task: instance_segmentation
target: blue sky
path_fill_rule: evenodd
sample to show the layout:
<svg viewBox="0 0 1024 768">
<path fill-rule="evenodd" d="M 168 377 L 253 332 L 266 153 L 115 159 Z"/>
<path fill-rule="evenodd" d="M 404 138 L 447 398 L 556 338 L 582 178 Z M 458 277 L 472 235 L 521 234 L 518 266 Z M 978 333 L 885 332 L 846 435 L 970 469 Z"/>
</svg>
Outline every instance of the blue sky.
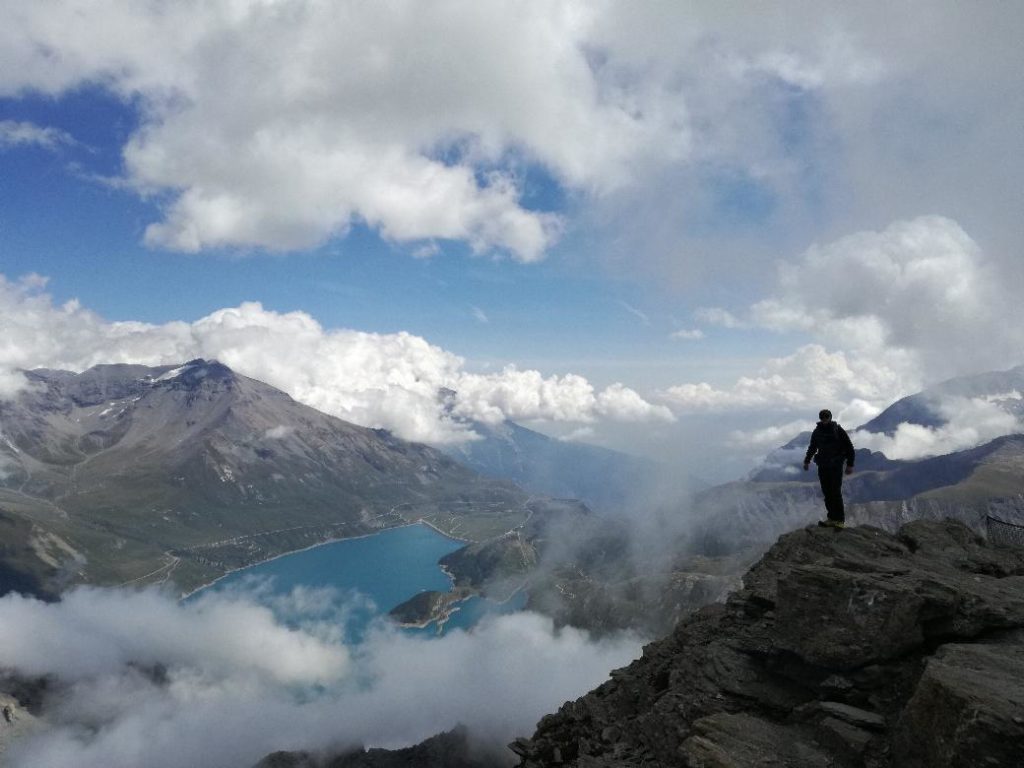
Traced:
<svg viewBox="0 0 1024 768">
<path fill-rule="evenodd" d="M 306 310 L 323 324 L 386 333 L 407 330 L 484 364 L 520 363 L 568 373 L 568 363 L 591 369 L 599 379 L 617 374 L 604 369 L 639 363 L 684 365 L 690 350 L 668 336 L 691 311 L 683 298 L 621 276 L 582 273 L 565 265 L 565 255 L 584 246 L 571 234 L 552 248 L 543 264 L 524 264 L 497 253 L 476 257 L 459 241 L 441 241 L 430 258 L 414 258 L 417 246 L 384 240 L 374 228 L 356 222 L 344 237 L 330 238 L 322 246 L 283 252 L 255 247 L 218 247 L 193 255 L 144 245 L 144 227 L 160 217 L 161 196 L 145 197 L 112 183 L 124 173 L 120 150 L 140 121 L 138 104 L 120 99 L 101 87 L 89 86 L 54 97 L 31 92 L 0 100 L 0 120 L 46 126 L 62 131 L 76 141 L 55 149 L 42 146 L 9 147 L 3 154 L 4 184 L 0 189 L 5 273 L 12 277 L 32 272 L 51 277 L 49 291 L 59 304 L 74 297 L 109 320 L 137 320 L 152 323 L 199 318 L 217 309 L 255 300 L 276 311 Z M 702 220 L 697 226 L 755 226 L 767 202 L 756 186 L 728 178 L 719 184 L 721 220 Z M 542 167 L 519 164 L 524 208 L 566 211 L 572 206 L 561 186 Z"/>
<path fill-rule="evenodd" d="M 1019 12 L 994 3 L 968 15 L 949 3 L 918 9 L 797 4 L 736 14 L 708 4 L 545 4 L 327 5 L 311 2 L 138 6 L 110 0 L 81 11 L 72 3 L 6 2 L 0 81 L 0 267 L 7 338 L 0 379 L 16 390 L 16 369 L 41 365 L 79 368 L 105 359 L 156 362 L 179 354 L 213 352 L 335 414 L 420 439 L 457 439 L 430 393 L 440 385 L 460 389 L 464 417 L 516 418 L 546 431 L 656 455 L 722 424 L 718 452 L 758 452 L 827 403 L 849 422 L 864 421 L 894 399 L 944 377 L 1020 361 L 986 352 L 994 338 L 1017 350 L 1004 316 L 1018 311 L 1005 287 L 1020 277 L 1020 165 Z M 291 323 L 318 323 L 305 349 L 285 345 Z M 344 374 L 369 356 L 378 361 L 372 375 Z M 293 380 L 274 362 L 303 360 Z M 256 311 L 224 313 L 257 302 Z"/>
</svg>

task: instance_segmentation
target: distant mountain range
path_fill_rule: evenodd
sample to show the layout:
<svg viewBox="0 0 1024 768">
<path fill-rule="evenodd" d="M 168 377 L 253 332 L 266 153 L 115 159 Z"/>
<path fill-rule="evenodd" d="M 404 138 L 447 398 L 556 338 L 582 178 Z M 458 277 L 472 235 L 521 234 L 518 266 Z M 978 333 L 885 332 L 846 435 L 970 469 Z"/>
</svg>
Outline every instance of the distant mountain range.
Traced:
<svg viewBox="0 0 1024 768">
<path fill-rule="evenodd" d="M 526 520 L 528 495 L 510 483 L 484 478 L 435 449 L 395 438 L 387 432 L 359 427 L 304 406 L 273 387 L 237 374 L 216 361 L 194 360 L 179 366 L 100 365 L 82 373 L 45 370 L 25 372 L 30 385 L 13 400 L 0 405 L 0 586 L 51 595 L 70 583 L 118 584 L 171 580 L 184 590 L 206 582 L 233 568 L 328 539 L 354 535 L 422 519 L 455 536 L 475 541 L 499 534 Z"/>
<path fill-rule="evenodd" d="M 551 496 L 581 500 L 594 510 L 613 513 L 620 512 L 649 490 L 654 483 L 664 483 L 667 472 L 653 461 L 601 447 L 555 439 L 506 420 L 496 426 L 473 421 L 470 425 L 480 438 L 443 449 L 453 458 L 485 476 L 509 480 L 528 491 Z"/>
<path fill-rule="evenodd" d="M 194 360 L 179 366 L 104 365 L 82 372 L 28 371 L 29 387 L 12 401 L 0 402 L 0 587 L 54 596 L 71 583 L 138 584 L 169 581 L 186 591 L 241 566 L 321 542 L 421 520 L 475 545 L 450 560 L 449 567 L 464 592 L 502 592 L 510 584 L 530 583 L 530 603 L 562 621 L 600 629 L 670 622 L 729 586 L 737 572 L 780 534 L 814 521 L 823 514 L 815 473 L 799 471 L 806 434 L 781 447 L 751 477 L 681 498 L 671 518 L 690 520 L 679 541 L 661 542 L 677 556 L 654 564 L 629 548 L 629 505 L 659 476 L 655 464 L 609 450 L 555 440 L 515 424 L 473 425 L 482 438 L 445 453 L 325 415 L 260 382 L 241 376 L 215 361 Z M 909 519 L 952 516 L 983 533 L 987 514 L 1024 524 L 1024 435 L 1008 435 L 970 449 L 914 461 L 890 459 L 877 452 L 858 450 L 857 471 L 845 484 L 849 520 L 894 530 Z M 942 427 L 948 397 L 985 397 L 1014 415 L 1020 412 L 1024 366 L 1013 370 L 953 380 L 898 402 L 863 427 L 893 430 L 904 421 Z M 549 496 L 583 499 L 587 506 L 552 501 Z M 590 515 L 588 507 L 613 514 Z"/>
<path fill-rule="evenodd" d="M 901 422 L 929 427 L 941 427 L 947 423 L 941 404 L 951 398 L 989 398 L 1007 412 L 1024 418 L 1024 365 L 1005 371 L 989 372 L 951 379 L 918 393 L 899 400 L 876 417 L 860 427 L 863 431 L 880 433 L 893 434 Z"/>
</svg>

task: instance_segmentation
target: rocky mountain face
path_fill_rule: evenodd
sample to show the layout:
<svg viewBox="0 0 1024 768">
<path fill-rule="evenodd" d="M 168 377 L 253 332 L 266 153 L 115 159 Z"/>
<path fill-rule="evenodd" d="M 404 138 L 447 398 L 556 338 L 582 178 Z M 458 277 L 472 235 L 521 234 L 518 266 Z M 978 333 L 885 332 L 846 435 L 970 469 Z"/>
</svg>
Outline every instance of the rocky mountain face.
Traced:
<svg viewBox="0 0 1024 768">
<path fill-rule="evenodd" d="M 838 531 L 813 527 L 785 534 L 743 579 L 743 587 L 722 604 L 710 605 L 683 621 L 666 637 L 645 647 L 643 656 L 594 691 L 541 720 L 533 737 L 512 743 L 523 768 L 542 766 L 684 766 L 690 768 L 743 768 L 747 766 L 951 768 L 955 766 L 1018 766 L 1024 731 L 1024 549 L 992 547 L 961 523 L 918 521 L 903 526 L 896 535 L 868 526 Z"/>
<path fill-rule="evenodd" d="M 508 483 L 484 479 L 433 448 L 397 439 L 384 431 L 361 428 L 304 406 L 273 387 L 237 374 L 215 361 L 195 360 L 180 366 L 102 365 L 79 374 L 42 370 L 27 373 L 31 386 L 12 401 L 0 402 L 0 527 L 11 533 L 0 547 L 0 587 L 50 594 L 75 581 L 108 584 L 171 579 L 185 590 L 233 568 L 322 541 L 422 519 L 451 534 L 475 541 L 501 533 L 526 519 L 526 494 Z"/>
</svg>

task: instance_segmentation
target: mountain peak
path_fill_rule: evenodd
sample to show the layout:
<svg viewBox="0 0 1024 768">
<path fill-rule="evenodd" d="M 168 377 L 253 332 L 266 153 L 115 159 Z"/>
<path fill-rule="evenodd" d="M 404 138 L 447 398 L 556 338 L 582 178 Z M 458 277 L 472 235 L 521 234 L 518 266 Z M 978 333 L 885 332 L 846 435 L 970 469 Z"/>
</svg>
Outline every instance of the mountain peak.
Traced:
<svg viewBox="0 0 1024 768">
<path fill-rule="evenodd" d="M 156 376 L 150 375 L 153 383 L 176 381 L 188 386 L 195 386 L 205 381 L 214 382 L 230 381 L 236 378 L 234 371 L 216 360 L 206 360 L 202 358 L 196 358 L 176 367 L 166 366 L 153 370 L 160 371 Z"/>
</svg>

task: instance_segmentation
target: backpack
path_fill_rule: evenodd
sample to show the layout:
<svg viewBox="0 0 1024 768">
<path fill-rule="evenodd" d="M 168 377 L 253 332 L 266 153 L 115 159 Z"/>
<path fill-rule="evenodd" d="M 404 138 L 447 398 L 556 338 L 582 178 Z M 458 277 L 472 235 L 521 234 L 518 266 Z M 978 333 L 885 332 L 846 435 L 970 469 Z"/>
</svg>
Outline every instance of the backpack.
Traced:
<svg viewBox="0 0 1024 768">
<path fill-rule="evenodd" d="M 843 461 L 845 457 L 845 449 L 840 436 L 840 427 L 838 423 L 833 421 L 826 425 L 818 425 L 815 430 L 816 447 L 817 451 L 813 461 L 820 466 L 830 466 Z"/>
</svg>

